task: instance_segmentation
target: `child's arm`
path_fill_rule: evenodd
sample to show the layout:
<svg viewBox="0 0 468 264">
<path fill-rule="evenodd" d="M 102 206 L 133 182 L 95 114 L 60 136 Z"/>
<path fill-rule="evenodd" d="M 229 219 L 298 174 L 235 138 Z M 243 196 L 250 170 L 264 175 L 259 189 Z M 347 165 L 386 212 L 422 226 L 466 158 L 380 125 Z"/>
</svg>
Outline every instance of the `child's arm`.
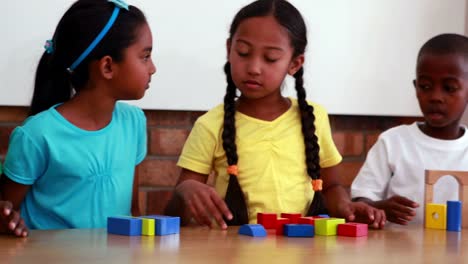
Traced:
<svg viewBox="0 0 468 264">
<path fill-rule="evenodd" d="M 378 201 L 373 201 L 367 198 L 361 197 L 353 199 L 356 201 L 364 202 L 374 207 L 384 210 L 389 221 L 402 225 L 406 225 L 415 217 L 416 213 L 413 209 L 419 207 L 419 204 L 405 197 L 396 195 L 387 199 Z"/>
<path fill-rule="evenodd" d="M 373 207 L 363 202 L 352 202 L 349 193 L 343 186 L 339 178 L 336 166 L 320 169 L 323 180 L 323 193 L 330 215 L 340 217 L 344 217 L 348 221 L 353 221 L 366 223 L 371 225 L 375 228 L 383 228 L 386 221 L 386 216 L 384 211 Z"/>
<path fill-rule="evenodd" d="M 137 165 L 135 169 L 133 185 L 132 197 L 131 212 L 132 216 L 140 216 L 141 214 L 140 208 L 139 205 L 139 187 L 138 189 L 139 183 L 139 169 L 140 165 Z"/>
<path fill-rule="evenodd" d="M 29 185 L 25 185 L 17 183 L 11 180 L 6 176 L 3 173 L 0 177 L 0 234 L 13 234 L 19 237 L 24 237 L 28 235 L 28 230 L 23 220 L 20 216 L 19 208 L 30 187 Z"/>
<path fill-rule="evenodd" d="M 183 168 L 181 174 L 175 189 L 175 194 L 166 208 L 166 214 L 171 215 L 181 216 L 183 224 L 188 224 L 192 216 L 199 224 L 204 224 L 210 227 L 212 226 L 212 219 L 213 217 L 222 229 L 226 229 L 227 225 L 224 220 L 223 216 L 228 219 L 232 219 L 232 215 L 223 199 L 218 195 L 214 188 L 206 184 L 208 175 L 197 173 Z"/>
</svg>

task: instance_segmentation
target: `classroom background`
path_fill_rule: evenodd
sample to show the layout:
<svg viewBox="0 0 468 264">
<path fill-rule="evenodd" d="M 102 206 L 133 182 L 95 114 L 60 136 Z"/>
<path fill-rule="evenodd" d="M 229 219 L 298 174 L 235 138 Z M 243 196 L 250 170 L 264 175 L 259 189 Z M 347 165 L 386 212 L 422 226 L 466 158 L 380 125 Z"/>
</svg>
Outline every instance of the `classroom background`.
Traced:
<svg viewBox="0 0 468 264">
<path fill-rule="evenodd" d="M 143 214 L 161 214 L 172 193 L 178 178 L 180 170 L 176 165 L 177 160 L 186 139 L 195 121 L 205 111 L 167 110 L 146 110 L 148 133 L 148 155 L 140 167 L 140 180 L 139 185 L 140 205 Z M 330 119 L 333 137 L 338 149 L 344 158 L 340 174 L 348 188 L 364 161 L 368 151 L 375 142 L 381 132 L 395 126 L 402 124 L 409 124 L 422 118 L 417 116 L 367 115 L 353 115 L 331 114 Z M 9 137 L 13 129 L 20 124 L 26 118 L 28 109 L 24 106 L 0 106 L 0 160 L 3 161 L 8 148 Z M 464 114 L 463 123 L 468 124 L 468 114 Z M 467 34 L 468 20 L 465 16 L 465 35 Z M 315 101 L 309 93 L 308 99 Z M 468 4 L 467 6 L 465 14 L 468 14 Z"/>
</svg>

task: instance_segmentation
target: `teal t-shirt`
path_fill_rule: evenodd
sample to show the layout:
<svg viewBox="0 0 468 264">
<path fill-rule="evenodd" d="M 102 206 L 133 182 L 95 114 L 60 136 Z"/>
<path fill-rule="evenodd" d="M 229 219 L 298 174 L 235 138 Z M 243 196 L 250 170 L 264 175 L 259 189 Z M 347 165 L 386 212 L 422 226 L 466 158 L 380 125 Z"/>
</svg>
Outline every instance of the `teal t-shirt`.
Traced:
<svg viewBox="0 0 468 264">
<path fill-rule="evenodd" d="M 21 206 L 21 215 L 30 229 L 93 228 L 106 227 L 107 216 L 129 215 L 131 210 L 132 190 L 135 166 L 145 158 L 147 149 L 146 119 L 142 109 L 119 102 L 115 107 L 111 122 L 101 130 L 89 131 L 78 128 L 69 122 L 53 107 L 27 119 L 23 125 L 16 128 L 10 138 L 10 142 L 4 165 L 4 174 L 17 183 L 31 186 Z"/>
</svg>

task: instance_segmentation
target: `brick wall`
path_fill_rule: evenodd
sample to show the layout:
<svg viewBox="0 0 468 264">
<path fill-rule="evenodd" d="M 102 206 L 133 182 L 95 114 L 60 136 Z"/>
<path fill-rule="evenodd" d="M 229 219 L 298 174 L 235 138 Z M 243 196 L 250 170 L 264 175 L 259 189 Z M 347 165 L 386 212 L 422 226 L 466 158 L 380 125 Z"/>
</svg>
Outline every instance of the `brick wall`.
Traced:
<svg viewBox="0 0 468 264">
<path fill-rule="evenodd" d="M 140 206 L 143 213 L 152 214 L 161 213 L 172 193 L 173 187 L 177 180 L 180 170 L 175 166 L 178 156 L 194 122 L 204 112 L 182 111 L 167 111 L 151 110 L 145 112 L 147 117 L 148 131 L 148 156 L 140 167 Z M 338 149 L 344 158 L 340 174 L 349 186 L 364 161 L 367 152 L 374 143 L 381 132 L 396 125 L 412 123 L 418 118 L 406 117 L 351 116 L 337 115 L 331 115 L 330 120 L 334 139 Z M 9 136 L 14 127 L 20 124 L 26 116 L 27 109 L 23 107 L 10 107 L 2 106 L 0 110 L 0 157 L 2 161 L 7 150 Z"/>
</svg>

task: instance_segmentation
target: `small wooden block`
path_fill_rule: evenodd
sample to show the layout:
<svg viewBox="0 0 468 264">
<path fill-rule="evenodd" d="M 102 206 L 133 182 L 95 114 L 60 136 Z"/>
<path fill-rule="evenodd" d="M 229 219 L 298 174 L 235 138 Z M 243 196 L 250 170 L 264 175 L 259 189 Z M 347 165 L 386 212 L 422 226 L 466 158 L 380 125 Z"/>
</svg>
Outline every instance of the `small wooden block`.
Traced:
<svg viewBox="0 0 468 264">
<path fill-rule="evenodd" d="M 303 216 L 299 213 L 281 213 L 281 215 L 279 215 L 283 218 L 287 218 L 290 219 L 290 223 L 292 224 L 296 224 L 300 221 L 297 220 Z"/>
<path fill-rule="evenodd" d="M 180 217 L 176 217 L 160 215 L 150 215 L 148 216 L 142 216 L 142 218 L 147 218 L 156 220 L 155 221 L 155 233 L 156 235 L 161 236 L 173 234 L 179 234 L 180 232 Z"/>
<path fill-rule="evenodd" d="M 329 218 L 331 217 L 327 214 L 321 214 L 313 217 L 317 218 Z"/>
<path fill-rule="evenodd" d="M 444 204 L 440 204 L 428 203 L 426 205 L 425 220 L 426 228 L 437 229 L 441 229 L 445 230 L 446 228 L 446 210 L 447 206 Z"/>
<path fill-rule="evenodd" d="M 277 214 L 275 213 L 258 213 L 257 216 L 257 223 L 263 225 L 264 228 L 267 229 L 276 229 Z"/>
<path fill-rule="evenodd" d="M 322 218 L 320 219 L 315 219 L 315 231 L 317 235 L 329 236 L 336 235 L 337 233 L 337 228 L 338 224 L 342 224 L 345 223 L 345 219 L 337 218 Z"/>
<path fill-rule="evenodd" d="M 283 235 L 284 231 L 284 225 L 290 223 L 290 219 L 286 218 L 278 218 L 276 221 L 276 235 Z"/>
<path fill-rule="evenodd" d="M 108 217 L 107 220 L 107 232 L 111 234 L 125 235 L 130 236 L 139 236 L 141 235 L 142 227 L 142 220 L 138 218 L 135 218 L 127 216 L 123 216 L 119 217 Z"/>
<path fill-rule="evenodd" d="M 142 219 L 142 231 L 141 233 L 142 235 L 153 236 L 155 235 L 155 219 L 144 218 L 140 218 Z"/>
<path fill-rule="evenodd" d="M 284 235 L 288 237 L 314 237 L 314 226 L 306 224 L 285 224 L 284 227 Z"/>
<path fill-rule="evenodd" d="M 337 235 L 340 236 L 359 237 L 363 236 L 367 236 L 368 232 L 368 224 L 356 223 L 349 222 L 351 223 L 338 224 L 337 229 Z"/>
<path fill-rule="evenodd" d="M 239 229 L 238 234 L 243 235 L 245 235 L 255 237 L 265 237 L 267 234 L 265 229 L 262 225 L 258 224 L 244 224 L 246 225 L 242 225 Z"/>
<path fill-rule="evenodd" d="M 307 224 L 314 225 L 316 217 L 301 217 L 300 219 L 299 217 L 298 223 L 301 224 Z"/>
<path fill-rule="evenodd" d="M 462 216 L 462 206 L 461 201 L 447 201 L 447 231 L 450 231 L 461 232 Z"/>
</svg>

